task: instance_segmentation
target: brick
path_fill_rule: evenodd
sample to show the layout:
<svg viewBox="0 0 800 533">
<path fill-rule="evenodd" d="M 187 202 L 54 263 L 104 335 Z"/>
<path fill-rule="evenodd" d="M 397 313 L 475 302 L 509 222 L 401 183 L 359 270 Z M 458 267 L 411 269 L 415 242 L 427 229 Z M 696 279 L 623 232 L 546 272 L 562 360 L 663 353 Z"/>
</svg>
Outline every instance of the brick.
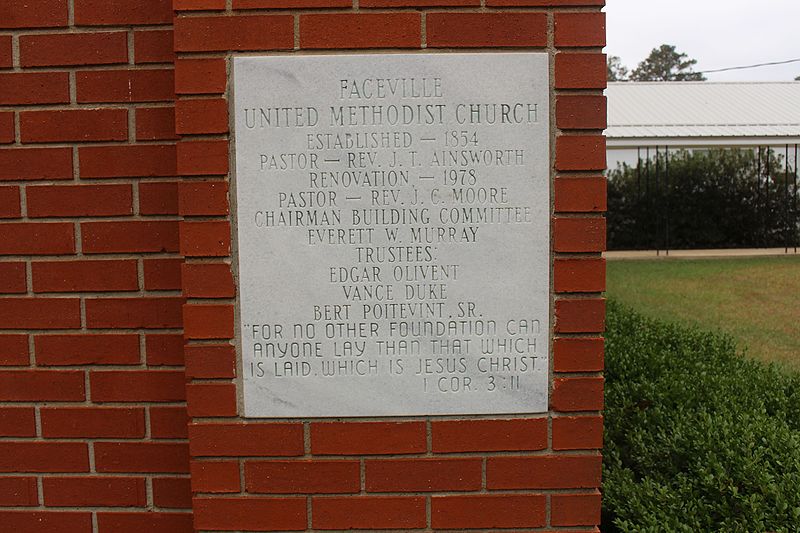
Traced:
<svg viewBox="0 0 800 533">
<path fill-rule="evenodd" d="M 0 115 L 0 143 L 6 144 L 15 142 L 15 133 L 14 114 L 11 112 L 2 112 Z M 0 52 L 0 65 L 2 61 L 1 52 Z M 2 40 L 0 37 L 0 48 L 2 45 Z"/>
<path fill-rule="evenodd" d="M 13 218 L 21 218 L 20 188 L 15 186 L 0 186 L 0 219 Z"/>
<path fill-rule="evenodd" d="M 213 10 L 224 10 L 226 7 L 226 0 L 173 0 L 173 9 L 176 11 L 190 11 Z"/>
<path fill-rule="evenodd" d="M 139 184 L 139 200 L 140 214 L 145 215 L 178 215 L 178 182 L 143 182 Z"/>
<path fill-rule="evenodd" d="M 543 13 L 517 12 L 469 13 L 429 13 L 426 19 L 427 47 L 543 47 L 547 45 L 547 16 Z"/>
<path fill-rule="evenodd" d="M 188 436 L 188 426 L 189 418 L 185 407 L 150 406 L 150 418 L 151 434 L 152 438 L 186 439 Z"/>
<path fill-rule="evenodd" d="M 554 43 L 556 47 L 604 47 L 606 43 L 606 14 L 601 12 L 584 12 L 580 13 L 554 13 Z"/>
<path fill-rule="evenodd" d="M 185 141 L 177 144 L 177 166 L 178 174 L 183 176 L 192 175 L 224 175 L 228 173 L 229 157 L 228 142 L 224 140 L 215 140 L 211 141 Z"/>
<path fill-rule="evenodd" d="M 196 418 L 201 417 L 233 417 L 237 415 L 237 403 L 236 386 L 232 383 L 194 383 L 186 385 L 187 403 L 189 415 Z"/>
<path fill-rule="evenodd" d="M 69 74 L 65 72 L 16 72 L 12 73 L 0 73 L 0 104 L 7 105 L 50 104 L 66 103 L 70 102 L 69 87 Z"/>
<path fill-rule="evenodd" d="M 306 498 L 216 498 L 195 498 L 193 504 L 193 510 L 195 526 L 198 530 L 216 530 L 220 529 L 229 530 L 268 531 L 305 530 L 307 525 L 306 504 Z"/>
<path fill-rule="evenodd" d="M 606 211 L 606 196 L 607 180 L 603 177 L 572 178 L 558 177 L 554 181 L 555 212 L 601 212 Z"/>
<path fill-rule="evenodd" d="M 26 190 L 28 214 L 30 218 L 47 217 L 78 217 L 101 216 L 120 216 L 133 214 L 131 185 L 125 184 L 110 184 L 108 185 L 57 185 L 29 186 Z"/>
<path fill-rule="evenodd" d="M 76 298 L 0 298 L 0 329 L 69 329 L 80 328 L 81 324 L 80 309 L 80 301 Z"/>
<path fill-rule="evenodd" d="M 603 377 L 576 377 L 572 378 L 555 378 L 551 399 L 551 409 L 557 411 L 564 412 L 587 411 L 598 411 L 603 409 Z"/>
<path fill-rule="evenodd" d="M 231 298 L 235 296 L 235 286 L 230 265 L 223 263 L 190 263 L 182 265 L 182 273 L 184 296 L 191 298 Z"/>
<path fill-rule="evenodd" d="M 347 48 L 365 49 L 370 48 L 419 48 L 421 44 L 421 22 L 419 13 L 403 12 L 393 13 L 348 13 L 326 14 L 300 14 L 300 49 L 324 49 Z"/>
<path fill-rule="evenodd" d="M 68 26 L 68 15 L 67 0 L 5 0 L 0 7 L 0 28 L 30 28 L 63 27 Z"/>
<path fill-rule="evenodd" d="M 387 529 L 406 529 L 425 528 L 426 522 L 425 498 L 419 497 L 347 496 L 341 497 L 312 498 L 312 506 L 313 526 L 317 529 L 359 529 L 364 530 Z"/>
<path fill-rule="evenodd" d="M 169 258 L 167 259 L 145 259 L 143 263 L 144 279 L 144 286 L 146 290 L 181 290 L 181 271 L 182 259 L 177 259 Z"/>
<path fill-rule="evenodd" d="M 431 499 L 431 526 L 436 529 L 541 527 L 546 525 L 546 497 L 542 495 L 516 495 L 507 495 L 438 496 Z"/>
<path fill-rule="evenodd" d="M 294 23 L 292 15 L 243 15 L 235 16 L 178 17 L 175 21 L 175 50 L 180 52 L 270 50 L 292 49 L 294 45 Z"/>
<path fill-rule="evenodd" d="M 554 292 L 572 293 L 577 292 L 601 292 L 605 290 L 606 264 L 604 258 L 596 259 L 555 259 L 554 264 Z"/>
<path fill-rule="evenodd" d="M 2 370 L 0 376 L 0 401 L 81 401 L 85 400 L 84 383 L 84 373 L 80 371 L 29 370 Z"/>
<path fill-rule="evenodd" d="M 181 134 L 201 134 L 228 133 L 228 105 L 226 100 L 219 98 L 213 99 L 181 99 L 176 102 L 175 111 L 176 133 Z"/>
<path fill-rule="evenodd" d="M 143 438 L 145 434 L 145 427 L 144 408 L 115 408 L 79 407 L 77 408 L 42 408 L 41 413 L 42 436 L 46 438 L 119 438 L 123 439 L 134 438 Z"/>
<path fill-rule="evenodd" d="M 557 217 L 553 221 L 553 233 L 554 251 L 559 252 L 600 252 L 606 249 L 606 218 L 594 217 L 569 218 Z"/>
<path fill-rule="evenodd" d="M 73 175 L 72 162 L 72 150 L 68 148 L 10 148 L 8 149 L 0 149 L 0 180 L 49 180 L 72 179 Z"/>
<path fill-rule="evenodd" d="M 557 170 L 573 171 L 592 170 L 606 170 L 606 146 L 605 137 L 601 135 L 571 135 L 556 137 L 556 158 L 555 165 Z"/>
<path fill-rule="evenodd" d="M 126 32 L 102 32 L 98 33 L 70 33 L 23 35 L 19 37 L 20 61 L 22 67 L 119 64 L 128 62 L 127 37 Z"/>
<path fill-rule="evenodd" d="M 479 458 L 459 458 L 457 459 L 420 459 L 372 460 L 366 462 L 366 491 L 371 492 L 416 492 L 439 491 L 473 491 L 481 489 L 482 467 L 483 460 Z"/>
<path fill-rule="evenodd" d="M 228 193 L 228 189 L 227 182 L 223 181 L 188 181 L 180 184 L 179 195 L 179 214 L 186 216 L 225 215 L 229 214 Z"/>
<path fill-rule="evenodd" d="M 182 371 L 160 370 L 132 371 L 125 370 L 119 371 L 91 371 L 90 376 L 91 396 L 92 402 L 175 402 L 185 400 L 185 379 Z"/>
<path fill-rule="evenodd" d="M 184 362 L 184 340 L 182 334 L 149 334 L 145 336 L 145 344 L 147 356 L 147 364 L 152 367 L 165 366 L 183 366 Z"/>
<path fill-rule="evenodd" d="M 485 420 L 458 420 L 436 421 L 432 422 L 432 452 L 437 453 L 468 452 L 513 451 L 527 451 L 540 450 L 547 447 L 547 420 L 543 418 L 533 419 Z"/>
<path fill-rule="evenodd" d="M 26 267 L 24 262 L 0 262 L 0 293 L 11 294 L 25 293 L 27 290 Z"/>
<path fill-rule="evenodd" d="M 20 113 L 20 125 L 21 139 L 23 143 L 96 141 L 122 141 L 128 139 L 127 109 L 81 109 L 79 110 L 34 111 L 24 111 Z"/>
<path fill-rule="evenodd" d="M 554 338 L 553 348 L 554 368 L 555 372 L 583 372 L 602 371 L 604 367 L 604 338 L 596 337 L 594 338 Z"/>
<path fill-rule="evenodd" d="M 231 232 L 230 221 L 204 221 L 200 222 L 180 222 L 180 245 L 181 255 L 188 257 L 226 257 L 230 255 L 231 245 Z"/>
<path fill-rule="evenodd" d="M 28 335 L 6 335 L 0 334 L 0 366 L 26 366 L 29 364 Z"/>
<path fill-rule="evenodd" d="M 551 524 L 554 526 L 591 526 L 600 524 L 601 514 L 601 497 L 598 491 L 591 494 L 554 494 L 551 498 Z"/>
<path fill-rule="evenodd" d="M 560 299 L 555 302 L 555 331 L 559 333 L 589 333 L 602 332 L 605 328 L 605 300 L 600 298 L 588 299 Z"/>
<path fill-rule="evenodd" d="M 76 73 L 77 99 L 78 103 L 118 103 L 141 102 L 171 102 L 174 98 L 174 73 L 172 69 L 141 69 L 137 70 L 108 70 L 84 71 Z"/>
<path fill-rule="evenodd" d="M 121 221 L 119 222 L 86 222 L 81 224 L 82 236 L 82 244 L 84 253 L 106 253 L 177 252 L 179 247 L 178 221 Z"/>
<path fill-rule="evenodd" d="M 153 484 L 153 500 L 155 505 L 160 508 L 181 509 L 191 509 L 192 497 L 190 486 L 190 478 L 154 478 L 152 482 Z M 194 531 L 190 528 L 189 532 Z"/>
<path fill-rule="evenodd" d="M 85 300 L 86 312 L 86 327 L 91 328 L 161 329 L 166 328 L 180 328 L 182 324 L 181 314 L 182 298 L 174 297 L 166 297 L 162 298 L 123 298 L 89 299 Z"/>
<path fill-rule="evenodd" d="M 88 146 L 79 148 L 79 156 L 81 167 L 81 178 L 147 177 L 170 176 L 176 175 L 175 160 L 175 145 L 130 145 L 128 146 L 104 146 L 100 147 Z"/>
<path fill-rule="evenodd" d="M 140 363 L 139 336 L 135 334 L 76 334 L 72 335 L 36 335 L 34 339 L 37 365 L 45 366 L 54 365 L 59 366 L 108 364 L 136 364 Z"/>
<path fill-rule="evenodd" d="M 170 24 L 172 20 L 172 5 L 171 0 L 137 0 L 133 2 L 129 0 L 74 0 L 74 12 L 75 24 L 88 26 L 99 25 L 112 25 L 117 26 L 153 24 Z"/>
<path fill-rule="evenodd" d="M 35 418 L 35 413 L 33 407 L 0 407 L 0 437 L 35 437 L 37 432 Z M 0 478 L 1 483 L 3 478 Z"/>
<path fill-rule="evenodd" d="M 607 67 L 605 54 L 593 53 L 558 53 L 555 58 L 555 79 L 554 83 L 556 89 L 605 89 L 607 84 Z"/>
<path fill-rule="evenodd" d="M 70 442 L 40 442 L 22 441 L 18 442 L 2 441 L 0 445 L 0 472 L 12 472 L 16 473 L 31 472 L 89 472 L 89 465 L 88 448 L 86 443 Z M 5 521 L 4 526 L 9 525 Z"/>
<path fill-rule="evenodd" d="M 145 482 L 144 478 L 122 478 L 92 476 L 91 477 L 43 478 L 44 504 L 49 507 L 142 507 L 146 505 Z"/>
<path fill-rule="evenodd" d="M 311 450 L 314 455 L 358 455 L 423 453 L 427 450 L 425 422 L 322 422 L 311 424 Z"/>
<path fill-rule="evenodd" d="M 151 140 L 168 140 L 177 139 L 175 132 L 174 106 L 168 107 L 136 108 L 136 141 Z"/>
<path fill-rule="evenodd" d="M 236 374 L 236 365 L 235 352 L 233 346 L 229 345 L 213 345 L 204 344 L 200 345 L 189 345 L 185 347 L 186 368 L 185 371 L 188 378 L 196 378 L 200 379 L 209 378 L 233 378 Z"/>
<path fill-rule="evenodd" d="M 352 3 L 347 0 L 233 0 L 232 6 L 234 10 L 243 9 L 321 9 L 343 7 L 352 7 Z"/>
<path fill-rule="evenodd" d="M 222 423 L 212 424 L 193 424 L 189 426 L 189 436 L 191 457 L 253 456 L 298 456 L 304 454 L 303 431 L 302 425 L 298 423 L 254 423 L 244 424 Z"/>
<path fill-rule="evenodd" d="M 157 63 L 172 63 L 175 59 L 175 54 L 173 50 L 173 31 L 171 30 L 146 30 L 134 32 L 134 60 L 136 64 Z"/>
<path fill-rule="evenodd" d="M 5 506 L 24 507 L 35 506 L 39 505 L 38 498 L 37 480 L 33 477 L 0 477 L 0 505 Z"/>
<path fill-rule="evenodd" d="M 227 84 L 226 61 L 220 58 L 212 58 L 192 59 L 178 58 L 175 62 L 175 86 L 177 94 L 221 94 L 225 92 Z"/>
<path fill-rule="evenodd" d="M 554 418 L 552 422 L 553 426 L 553 450 L 580 450 L 601 449 L 603 445 L 603 419 L 599 416 L 581 416 L 577 417 L 562 417 Z"/>
<path fill-rule="evenodd" d="M 72 533 L 92 533 L 92 514 L 88 512 L 36 511 L 0 511 L 0 522 L 10 531 L 18 533 L 62 533 L 68 531 Z"/>
<path fill-rule="evenodd" d="M 0 68 L 11 68 L 13 64 L 12 38 L 9 34 L 4 36 L 0 36 Z"/>
<path fill-rule="evenodd" d="M 480 6 L 480 0 L 364 0 L 359 2 L 359 8 L 384 8 L 407 7 L 467 7 L 469 6 L 476 7 Z"/>
<path fill-rule="evenodd" d="M 109 472 L 128 473 L 188 473 L 188 445 L 184 443 L 136 442 L 95 442 L 94 447 L 96 471 L 103 473 Z"/>
<path fill-rule="evenodd" d="M 306 493 L 320 494 L 325 493 L 357 493 L 360 489 L 360 465 L 358 461 L 304 461 L 246 461 L 245 466 L 245 474 L 246 492 L 251 493 L 301 494 Z"/>
<path fill-rule="evenodd" d="M 5 234 L 0 246 L 0 255 L 47 255 L 72 254 L 75 250 L 74 229 L 72 223 L 62 223 L 4 223 L 0 225 Z"/>
<path fill-rule="evenodd" d="M 109 513 L 97 512 L 98 533 L 140 533 L 144 531 L 151 533 L 193 533 L 192 515 L 188 513 L 171 513 L 161 511 L 157 512 L 119 512 Z"/>
<path fill-rule="evenodd" d="M 196 493 L 236 493 L 240 492 L 240 474 L 238 461 L 192 461 L 190 469 L 191 475 L 191 483 L 192 491 Z"/>
<path fill-rule="evenodd" d="M 64 292 L 138 291 L 138 275 L 137 262 L 133 260 L 87 260 L 72 261 L 32 262 L 32 271 L 33 289 L 35 293 Z"/>
<path fill-rule="evenodd" d="M 601 95 L 558 95 L 556 106 L 556 124 L 559 129 L 605 129 L 607 125 L 607 104 L 606 97 Z"/>
<path fill-rule="evenodd" d="M 539 456 L 517 457 L 509 456 L 488 458 L 486 469 L 486 485 L 489 490 L 522 489 L 551 489 L 574 488 L 592 488 L 599 487 L 601 475 L 601 455 L 559 456 Z"/>
<path fill-rule="evenodd" d="M 234 337 L 234 319 L 233 306 L 229 305 L 186 305 L 183 312 L 184 322 L 184 336 L 188 339 L 229 339 Z"/>
<path fill-rule="evenodd" d="M 152 335 L 148 334 L 145 339 L 145 344 L 147 356 L 147 362 L 149 366 L 183 366 L 184 356 L 183 358 L 184 341 L 182 335 L 178 334 Z"/>
</svg>

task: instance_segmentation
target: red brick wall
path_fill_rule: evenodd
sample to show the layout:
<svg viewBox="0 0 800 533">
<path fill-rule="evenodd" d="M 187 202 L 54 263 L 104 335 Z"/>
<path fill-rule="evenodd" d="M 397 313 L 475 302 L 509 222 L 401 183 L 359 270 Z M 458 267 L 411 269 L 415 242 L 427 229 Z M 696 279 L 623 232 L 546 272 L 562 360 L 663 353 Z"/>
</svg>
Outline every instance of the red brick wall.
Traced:
<svg viewBox="0 0 800 533">
<path fill-rule="evenodd" d="M 604 308 L 605 265 L 599 254 L 605 244 L 605 184 L 600 171 L 605 168 L 605 97 L 604 16 L 597 0 L 459 0 L 361 0 L 356 7 L 347 0 L 235 0 L 204 3 L 192 12 L 193 2 L 177 2 L 178 17 L 175 22 L 178 153 L 178 169 L 181 176 L 182 252 L 187 255 L 184 276 L 187 373 L 195 528 L 202 530 L 450 529 L 514 529 L 558 531 L 594 531 L 599 521 L 600 448 L 602 441 L 602 371 Z M 554 70 L 554 234 L 555 340 L 550 414 L 529 417 L 419 417 L 349 421 L 303 420 L 246 422 L 237 414 L 233 314 L 235 293 L 229 262 L 231 231 L 225 194 L 229 177 L 226 66 L 230 53 L 322 49 L 422 48 L 524 48 L 550 51 Z"/>
<path fill-rule="evenodd" d="M 175 159 L 172 11 L 171 0 L 4 0 L 0 5 L 0 260 L 0 522 L 3 531 L 69 533 L 146 531 L 171 532 L 191 531 L 183 355 L 177 185 Z"/>
<path fill-rule="evenodd" d="M 196 531 L 362 529 L 596 531 L 599 509 L 604 303 L 604 178 L 605 77 L 603 0 L 316 0 L 173 0 L 65 0 L 4 0 L 0 10 L 0 284 L 0 523 L 18 532 L 190 532 L 189 455 Z M 238 416 L 234 347 L 234 285 L 230 263 L 227 61 L 232 52 L 421 47 L 440 49 L 509 48 L 548 51 L 552 58 L 554 314 L 551 413 L 529 417 L 420 417 L 350 421 L 305 420 L 246 422 Z M 188 448 L 184 399 L 191 417 Z"/>
</svg>

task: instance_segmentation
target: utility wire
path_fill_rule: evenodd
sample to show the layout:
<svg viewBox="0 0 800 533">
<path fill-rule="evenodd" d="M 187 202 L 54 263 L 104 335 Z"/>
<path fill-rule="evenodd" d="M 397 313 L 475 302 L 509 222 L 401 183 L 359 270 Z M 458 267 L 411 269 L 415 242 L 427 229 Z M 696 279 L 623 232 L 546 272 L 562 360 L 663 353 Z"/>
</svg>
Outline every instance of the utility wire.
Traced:
<svg viewBox="0 0 800 533">
<path fill-rule="evenodd" d="M 700 74 L 715 73 L 735 70 L 739 70 L 748 69 L 766 66 L 779 65 L 800 62 L 800 58 L 790 59 L 790 60 L 770 62 L 751 65 L 731 67 L 701 71 L 695 73 Z"/>
</svg>

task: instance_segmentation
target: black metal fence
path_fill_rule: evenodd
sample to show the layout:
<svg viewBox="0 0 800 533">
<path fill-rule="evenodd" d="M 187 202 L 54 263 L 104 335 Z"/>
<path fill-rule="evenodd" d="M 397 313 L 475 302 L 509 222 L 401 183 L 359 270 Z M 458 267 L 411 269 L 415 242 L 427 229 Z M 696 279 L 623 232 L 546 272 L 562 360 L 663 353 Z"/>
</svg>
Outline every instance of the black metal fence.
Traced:
<svg viewBox="0 0 800 533">
<path fill-rule="evenodd" d="M 765 248 L 780 247 L 795 252 L 800 244 L 800 227 L 798 183 L 798 144 L 773 147 L 679 150 L 666 147 L 644 147 L 638 149 L 638 163 L 634 166 L 623 165 L 609 172 L 609 198 L 608 215 L 609 249 L 650 249 L 667 252 L 671 249 L 734 248 Z"/>
</svg>

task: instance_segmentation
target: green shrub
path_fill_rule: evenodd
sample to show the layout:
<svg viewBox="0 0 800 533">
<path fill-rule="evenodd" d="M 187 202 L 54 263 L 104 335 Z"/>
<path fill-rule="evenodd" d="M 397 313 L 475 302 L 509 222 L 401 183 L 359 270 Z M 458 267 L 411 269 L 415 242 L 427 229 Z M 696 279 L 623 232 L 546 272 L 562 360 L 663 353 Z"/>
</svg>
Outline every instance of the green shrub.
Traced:
<svg viewBox="0 0 800 533">
<path fill-rule="evenodd" d="M 715 149 L 692 151 L 670 151 L 667 165 L 665 154 L 642 161 L 640 168 L 622 165 L 609 173 L 608 192 L 608 249 L 695 248 L 779 247 L 796 243 L 798 239 L 798 191 L 795 187 L 793 174 L 796 163 L 790 152 L 788 174 L 784 154 L 762 149 L 760 159 L 757 151 L 750 149 Z"/>
<path fill-rule="evenodd" d="M 800 376 L 744 358 L 729 337 L 645 318 L 611 301 L 608 308 L 606 415 L 603 497 L 605 532 L 708 532 L 743 533 L 800 531 Z"/>
</svg>

